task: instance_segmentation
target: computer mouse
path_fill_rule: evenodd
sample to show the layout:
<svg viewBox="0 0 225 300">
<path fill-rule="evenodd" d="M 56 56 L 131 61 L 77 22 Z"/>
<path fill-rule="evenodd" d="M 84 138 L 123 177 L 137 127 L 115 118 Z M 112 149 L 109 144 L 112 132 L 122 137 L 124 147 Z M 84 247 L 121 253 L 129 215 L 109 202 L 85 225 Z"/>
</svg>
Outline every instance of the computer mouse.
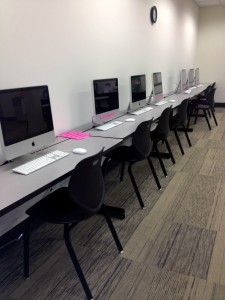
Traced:
<svg viewBox="0 0 225 300">
<path fill-rule="evenodd" d="M 88 151 L 86 149 L 82 148 L 77 148 L 73 149 L 73 152 L 77 154 L 84 154 Z"/>
<path fill-rule="evenodd" d="M 168 101 L 170 102 L 175 102 L 177 101 L 172 99 L 170 100 Z"/>
<path fill-rule="evenodd" d="M 133 118 L 129 118 L 124 121 L 128 122 L 132 122 L 136 120 Z"/>
</svg>

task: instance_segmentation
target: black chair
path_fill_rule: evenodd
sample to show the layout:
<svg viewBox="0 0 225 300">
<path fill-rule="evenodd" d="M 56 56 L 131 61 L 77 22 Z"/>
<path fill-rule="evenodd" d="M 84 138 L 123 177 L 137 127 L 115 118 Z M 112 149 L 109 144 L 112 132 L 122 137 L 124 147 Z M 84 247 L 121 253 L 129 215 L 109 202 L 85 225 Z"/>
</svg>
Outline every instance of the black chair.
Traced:
<svg viewBox="0 0 225 300">
<path fill-rule="evenodd" d="M 204 103 L 198 103 L 194 105 L 193 106 L 189 112 L 187 128 L 189 125 L 191 117 L 195 117 L 195 125 L 197 122 L 197 118 L 200 117 L 205 117 L 207 123 L 209 128 L 209 130 L 211 130 L 211 126 L 208 118 L 207 113 L 213 116 L 216 126 L 218 126 L 218 124 L 215 116 L 214 109 L 215 104 L 214 101 L 214 97 L 216 88 L 212 88 L 209 93 L 206 97 L 206 99 Z M 202 111 L 202 114 L 198 113 Z"/>
<path fill-rule="evenodd" d="M 191 147 L 192 145 L 188 135 L 188 132 L 186 127 L 187 119 L 187 115 L 188 99 L 184 99 L 178 107 L 177 110 L 177 115 L 176 113 L 173 117 L 171 114 L 170 123 L 170 130 L 174 131 L 174 133 L 182 155 L 184 155 L 184 151 L 178 134 L 178 129 L 181 128 L 184 132 L 189 145 Z"/>
<path fill-rule="evenodd" d="M 154 150 L 158 158 L 162 169 L 165 177 L 166 175 L 167 177 L 167 172 L 163 163 L 162 158 L 157 146 L 160 141 L 165 142 L 169 155 L 173 164 L 175 164 L 175 160 L 173 155 L 169 144 L 167 139 L 169 134 L 169 123 L 170 115 L 172 110 L 172 106 L 165 108 L 161 115 L 159 119 L 157 127 L 152 131 L 150 133 L 151 138 L 153 142 L 153 152 Z"/>
<path fill-rule="evenodd" d="M 72 228 L 80 222 L 89 218 L 99 212 L 103 213 L 107 222 L 116 244 L 119 251 L 122 252 L 122 247 L 111 220 L 103 203 L 104 195 L 104 182 L 101 167 L 102 151 L 97 154 L 87 158 L 78 163 L 71 176 L 68 187 L 64 187 L 57 190 L 27 210 L 26 213 L 30 216 L 26 222 L 24 240 L 24 273 L 25 277 L 29 277 L 29 227 L 31 219 L 36 218 L 49 223 L 64 225 L 64 238 L 67 249 L 83 288 L 88 299 L 93 299 L 92 295 L 77 258 L 70 239 L 70 232 Z"/>
<path fill-rule="evenodd" d="M 213 82 L 213 84 L 211 86 L 212 89 L 216 88 L 216 82 Z"/>
<path fill-rule="evenodd" d="M 210 85 L 198 96 L 197 96 L 196 100 L 197 98 L 198 102 L 202 103 L 202 101 L 205 101 L 210 92 L 212 88 L 214 88 L 215 83 L 212 84 L 214 85 Z"/>
<path fill-rule="evenodd" d="M 143 160 L 147 159 L 155 180 L 157 185 L 160 190 L 161 186 L 160 184 L 154 168 L 151 160 L 149 156 L 152 148 L 152 143 L 150 137 L 150 133 L 149 135 L 151 125 L 151 121 L 145 121 L 139 124 L 132 136 L 132 145 L 130 146 L 123 145 L 116 148 L 107 154 L 105 159 L 103 163 L 103 174 L 105 174 L 108 163 L 112 159 L 121 163 L 121 170 L 120 181 L 122 181 L 125 167 L 125 163 L 128 163 L 128 171 L 130 178 L 138 199 L 141 207 L 143 208 L 144 204 L 137 185 L 132 172 L 132 166 L 136 163 Z"/>
</svg>

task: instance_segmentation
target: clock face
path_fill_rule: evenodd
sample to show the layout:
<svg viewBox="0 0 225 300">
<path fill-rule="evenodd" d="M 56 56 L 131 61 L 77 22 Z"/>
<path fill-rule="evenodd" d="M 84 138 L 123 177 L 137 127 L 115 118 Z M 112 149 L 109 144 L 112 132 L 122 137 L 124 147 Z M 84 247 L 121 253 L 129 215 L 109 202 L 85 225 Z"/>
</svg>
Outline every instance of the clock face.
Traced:
<svg viewBox="0 0 225 300">
<path fill-rule="evenodd" d="M 154 6 L 151 8 L 150 15 L 151 21 L 152 23 L 156 23 L 157 19 L 157 10 L 156 6 Z"/>
</svg>

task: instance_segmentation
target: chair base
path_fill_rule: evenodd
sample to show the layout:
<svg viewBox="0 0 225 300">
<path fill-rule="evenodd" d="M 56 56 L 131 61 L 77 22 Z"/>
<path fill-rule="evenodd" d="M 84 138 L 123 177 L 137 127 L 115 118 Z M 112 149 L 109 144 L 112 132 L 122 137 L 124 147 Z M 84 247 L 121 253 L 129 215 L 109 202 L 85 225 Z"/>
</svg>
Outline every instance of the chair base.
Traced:
<svg viewBox="0 0 225 300">
<path fill-rule="evenodd" d="M 110 216 L 111 217 L 122 220 L 125 219 L 125 209 L 118 207 L 111 206 L 105 205 Z M 100 210 L 100 214 L 102 214 L 101 212 Z"/>
<path fill-rule="evenodd" d="M 186 131 L 189 132 L 193 132 L 193 128 L 186 128 Z M 177 131 L 181 131 L 184 132 L 184 129 L 182 128 L 177 128 Z"/>
<path fill-rule="evenodd" d="M 170 159 L 171 158 L 169 153 L 160 152 L 160 154 L 161 158 L 168 159 Z M 156 157 L 157 159 L 158 156 L 156 152 L 154 150 L 152 153 L 151 151 L 150 157 Z"/>
</svg>

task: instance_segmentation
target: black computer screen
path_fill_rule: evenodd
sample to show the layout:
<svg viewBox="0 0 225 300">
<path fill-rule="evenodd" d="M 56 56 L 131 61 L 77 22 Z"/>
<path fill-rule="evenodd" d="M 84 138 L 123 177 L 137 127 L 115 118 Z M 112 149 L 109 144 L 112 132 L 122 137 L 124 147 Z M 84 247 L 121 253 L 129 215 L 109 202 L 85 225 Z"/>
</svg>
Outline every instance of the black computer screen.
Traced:
<svg viewBox="0 0 225 300">
<path fill-rule="evenodd" d="M 134 75 L 136 76 L 131 76 L 131 88 L 132 102 L 137 102 L 141 100 L 146 99 L 146 82 L 145 75 Z"/>
<path fill-rule="evenodd" d="M 153 87 L 154 93 L 155 95 L 162 94 L 163 91 L 162 86 L 162 79 L 161 72 L 156 72 L 158 73 L 153 73 Z"/>
<path fill-rule="evenodd" d="M 111 79 L 103 79 L 95 80 L 93 81 L 94 91 L 94 99 L 95 109 L 96 115 L 110 111 L 114 110 L 119 109 L 119 103 L 118 84 L 118 80 L 117 78 L 113 78 Z"/>
<path fill-rule="evenodd" d="M 188 75 L 188 79 L 189 85 L 190 87 L 194 86 L 195 82 L 194 73 L 194 69 L 189 69 Z"/>
<path fill-rule="evenodd" d="M 4 90 L 0 90 L 0 119 L 4 144 L 6 146 L 11 145 L 42 134 L 49 132 L 53 130 L 53 124 L 50 103 L 48 88 L 47 86 L 36 86 L 34 87 L 19 88 Z"/>
</svg>

